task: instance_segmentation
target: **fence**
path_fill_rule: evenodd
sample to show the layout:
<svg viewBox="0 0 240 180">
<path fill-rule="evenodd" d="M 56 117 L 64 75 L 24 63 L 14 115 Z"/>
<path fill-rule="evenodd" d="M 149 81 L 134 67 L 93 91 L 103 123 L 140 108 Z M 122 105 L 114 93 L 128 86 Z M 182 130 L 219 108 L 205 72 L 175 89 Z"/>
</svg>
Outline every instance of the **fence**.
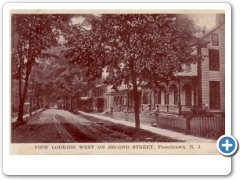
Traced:
<svg viewBox="0 0 240 180">
<path fill-rule="evenodd" d="M 180 117 L 173 115 L 163 115 L 159 114 L 157 118 L 157 126 L 160 127 L 175 129 L 181 130 L 185 130 L 187 129 L 186 124 L 187 126 L 187 119 L 185 118 Z"/>
<path fill-rule="evenodd" d="M 164 112 L 160 113 L 156 113 L 149 108 L 153 108 L 151 109 L 157 108 L 159 107 L 152 107 L 148 105 L 141 107 L 141 111 L 140 116 L 141 122 L 145 122 L 151 124 L 157 124 L 158 127 L 175 130 L 183 132 L 190 133 L 188 132 L 199 134 L 203 134 L 207 132 L 218 134 L 224 134 L 225 130 L 225 117 L 218 116 L 206 117 L 195 117 L 189 118 L 183 117 L 176 115 L 171 114 L 167 114 Z M 128 121 L 134 121 L 135 119 L 134 113 L 130 112 L 128 107 L 123 108 L 120 107 L 114 111 L 113 115 L 115 118 L 124 119 Z M 176 107 L 172 107 L 170 108 L 176 109 Z"/>
<path fill-rule="evenodd" d="M 225 128 L 225 118 L 223 117 L 195 117 L 191 119 L 190 124 L 190 131 L 197 132 L 215 131 L 218 132 L 224 132 Z"/>
<path fill-rule="evenodd" d="M 192 132 L 197 133 L 208 132 L 210 131 L 215 132 L 224 133 L 225 129 L 225 117 L 215 116 L 217 117 L 196 117 L 190 118 L 182 117 L 171 115 L 166 115 L 158 114 L 157 121 L 157 126 L 160 127 L 171 129 L 180 130 L 187 132 Z"/>
<path fill-rule="evenodd" d="M 113 117 L 117 119 L 123 119 L 127 121 L 135 122 L 135 115 L 134 113 L 124 112 L 120 112 L 114 111 L 113 113 Z M 155 124 L 156 122 L 156 117 L 153 113 L 153 115 L 139 114 L 141 123 L 148 124 Z"/>
</svg>

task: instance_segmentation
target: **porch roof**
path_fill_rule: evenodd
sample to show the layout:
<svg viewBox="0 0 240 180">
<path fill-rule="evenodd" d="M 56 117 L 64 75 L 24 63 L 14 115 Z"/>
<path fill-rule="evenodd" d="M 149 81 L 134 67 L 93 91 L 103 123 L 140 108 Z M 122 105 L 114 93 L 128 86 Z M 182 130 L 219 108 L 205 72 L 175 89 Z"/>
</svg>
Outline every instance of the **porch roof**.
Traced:
<svg viewBox="0 0 240 180">
<path fill-rule="evenodd" d="M 133 90 L 132 89 L 132 88 L 128 89 L 124 89 L 116 91 L 112 90 L 111 92 L 105 93 L 105 95 L 119 95 L 127 93 Z M 141 92 L 142 88 L 139 87 L 138 90 L 138 92 Z"/>
</svg>

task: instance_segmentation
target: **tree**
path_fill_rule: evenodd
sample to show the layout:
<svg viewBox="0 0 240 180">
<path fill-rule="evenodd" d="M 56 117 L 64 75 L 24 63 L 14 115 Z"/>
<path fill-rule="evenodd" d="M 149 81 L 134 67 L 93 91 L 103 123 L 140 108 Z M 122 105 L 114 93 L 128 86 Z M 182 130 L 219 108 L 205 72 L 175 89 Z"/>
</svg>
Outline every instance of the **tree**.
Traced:
<svg viewBox="0 0 240 180">
<path fill-rule="evenodd" d="M 76 110 L 77 107 L 73 108 L 73 104 L 74 98 L 77 103 L 79 97 L 89 89 L 91 83 L 88 83 L 88 79 L 85 75 L 85 70 L 76 64 L 69 64 L 68 60 L 63 57 L 60 52 L 66 48 L 64 46 L 55 47 L 47 50 L 45 53 L 48 53 L 58 58 L 51 57 L 47 59 L 39 59 L 38 64 L 31 75 L 33 75 L 34 79 L 34 84 L 36 88 L 34 91 L 36 95 L 45 97 L 47 93 L 48 98 L 43 98 L 54 101 L 64 102 L 64 109 Z"/>
<path fill-rule="evenodd" d="M 11 41 L 12 49 L 11 53 L 12 65 L 12 70 L 13 74 L 12 77 L 18 79 L 19 83 L 19 96 L 18 121 L 23 123 L 23 116 L 24 104 L 26 99 L 28 88 L 29 81 L 29 77 L 31 73 L 32 67 L 36 64 L 36 60 L 41 57 L 46 57 L 51 55 L 43 52 L 43 51 L 53 46 L 58 45 L 61 32 L 59 29 L 60 25 L 64 32 L 64 23 L 68 18 L 68 16 L 61 15 L 41 14 L 12 14 L 11 17 L 12 26 L 11 37 L 12 37 Z"/>
<path fill-rule="evenodd" d="M 182 64 L 189 64 L 195 62 L 202 57 L 193 54 L 193 50 L 190 44 L 195 38 L 194 34 L 198 31 L 197 27 L 188 15 L 180 14 L 104 14 L 99 16 L 93 16 L 85 19 L 88 21 L 88 28 L 82 26 L 72 27 L 73 33 L 67 37 L 67 49 L 64 55 L 72 62 L 78 63 L 83 67 L 88 68 L 88 74 L 93 78 L 100 78 L 103 68 L 107 67 L 108 77 L 107 75 L 106 83 L 116 88 L 122 84 L 127 84 L 133 91 L 134 99 L 135 121 L 135 128 L 140 129 L 139 106 L 139 100 L 138 87 L 143 82 L 147 82 L 149 87 L 156 89 L 161 81 L 174 77 L 174 73 L 182 71 Z"/>
<path fill-rule="evenodd" d="M 69 65 L 67 60 L 62 60 L 63 65 L 62 63 L 57 69 L 56 67 L 52 72 L 54 79 L 54 86 L 57 91 L 58 97 L 60 99 L 64 99 L 62 100 L 66 103 L 67 99 L 69 102 L 69 106 L 70 104 L 69 110 L 73 111 L 77 109 L 77 107 L 73 108 L 73 100 L 75 99 L 77 104 L 79 98 L 84 92 L 88 90 L 88 86 L 87 79 L 84 74 L 84 69 L 83 69 L 77 65 L 70 64 Z M 62 62 L 59 62 L 57 63 L 61 63 Z"/>
</svg>

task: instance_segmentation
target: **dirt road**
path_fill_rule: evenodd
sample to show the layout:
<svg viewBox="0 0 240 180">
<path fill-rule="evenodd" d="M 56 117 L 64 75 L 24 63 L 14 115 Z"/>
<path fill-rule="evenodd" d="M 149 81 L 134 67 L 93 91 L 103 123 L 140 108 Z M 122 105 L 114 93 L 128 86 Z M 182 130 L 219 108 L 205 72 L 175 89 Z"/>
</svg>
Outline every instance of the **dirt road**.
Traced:
<svg viewBox="0 0 240 180">
<path fill-rule="evenodd" d="M 86 142 L 172 142 L 177 141 L 172 139 L 158 135 L 152 133 L 144 130 L 140 130 L 136 131 L 134 128 L 106 121 L 91 117 L 87 117 L 82 115 L 76 115 L 71 113 L 67 111 L 55 109 L 48 109 L 31 117 L 27 122 L 23 125 L 18 126 L 12 129 L 12 142 L 15 143 L 63 143 Z"/>
</svg>

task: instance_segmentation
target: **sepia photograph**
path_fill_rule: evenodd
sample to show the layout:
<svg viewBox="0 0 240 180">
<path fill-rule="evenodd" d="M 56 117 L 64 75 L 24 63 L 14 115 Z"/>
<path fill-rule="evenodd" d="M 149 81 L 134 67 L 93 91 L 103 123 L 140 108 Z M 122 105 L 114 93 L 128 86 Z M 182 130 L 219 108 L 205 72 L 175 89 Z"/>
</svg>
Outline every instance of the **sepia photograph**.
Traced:
<svg viewBox="0 0 240 180">
<path fill-rule="evenodd" d="M 219 154 L 216 148 L 217 139 L 225 134 L 225 9 L 213 10 L 92 10 L 31 10 L 11 10 L 9 14 L 11 29 L 10 37 L 11 55 L 11 115 L 10 154 L 136 154 Z"/>
</svg>

